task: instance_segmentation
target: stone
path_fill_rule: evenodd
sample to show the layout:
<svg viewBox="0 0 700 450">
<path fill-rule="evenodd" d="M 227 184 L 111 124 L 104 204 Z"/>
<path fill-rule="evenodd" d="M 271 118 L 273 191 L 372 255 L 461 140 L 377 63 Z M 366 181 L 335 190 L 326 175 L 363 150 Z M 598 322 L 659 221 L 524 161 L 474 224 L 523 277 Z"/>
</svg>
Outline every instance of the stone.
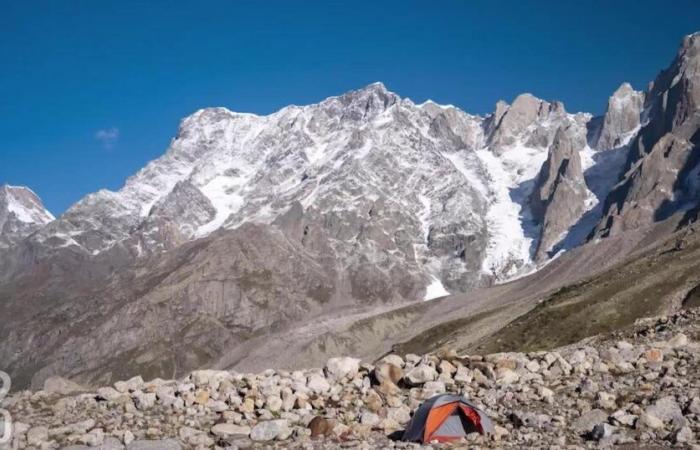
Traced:
<svg viewBox="0 0 700 450">
<path fill-rule="evenodd" d="M 506 384 L 512 384 L 518 382 L 520 377 L 513 369 L 502 367 L 496 370 L 496 379 L 497 383 L 501 385 Z"/>
<path fill-rule="evenodd" d="M 687 407 L 688 412 L 700 415 L 700 397 L 694 397 L 689 403 Z"/>
<path fill-rule="evenodd" d="M 381 363 L 376 366 L 373 372 L 375 378 L 379 384 L 383 384 L 387 382 L 391 383 L 396 384 L 402 379 L 403 375 L 403 370 L 398 366 L 392 363 L 384 362 L 386 363 Z"/>
<path fill-rule="evenodd" d="M 134 391 L 142 388 L 144 383 L 144 382 L 141 376 L 136 376 L 126 381 L 119 381 L 114 384 L 114 388 L 121 393 L 125 393 L 130 391 Z"/>
<path fill-rule="evenodd" d="M 666 396 L 655 401 L 654 404 L 646 409 L 647 413 L 665 422 L 669 422 L 675 419 L 683 418 L 683 414 L 679 406 L 674 397 Z"/>
<path fill-rule="evenodd" d="M 383 406 L 383 402 L 382 398 L 376 391 L 372 389 L 368 393 L 365 399 L 365 404 L 370 411 L 377 413 Z"/>
<path fill-rule="evenodd" d="M 554 401 L 554 392 L 550 389 L 546 387 L 542 386 L 539 386 L 537 390 L 539 396 L 541 400 L 547 403 L 552 404 Z"/>
<path fill-rule="evenodd" d="M 330 384 L 325 377 L 319 374 L 314 374 L 309 377 L 307 385 L 309 389 L 315 393 L 320 394 L 324 393 L 330 390 Z"/>
<path fill-rule="evenodd" d="M 399 355 L 391 354 L 384 357 L 383 357 L 381 361 L 385 363 L 392 364 L 400 368 L 401 368 L 405 365 L 403 358 L 402 359 Z"/>
<path fill-rule="evenodd" d="M 644 353 L 644 357 L 648 363 L 659 363 L 663 361 L 663 351 L 657 348 L 653 348 L 648 350 Z"/>
<path fill-rule="evenodd" d="M 226 438 L 230 437 L 241 436 L 247 436 L 251 433 L 251 429 L 249 426 L 232 424 L 230 423 L 220 423 L 215 425 L 211 429 L 211 433 L 217 436 Z"/>
<path fill-rule="evenodd" d="M 459 366 L 453 378 L 455 382 L 463 384 L 467 384 L 472 381 L 472 377 L 471 373 L 468 368 L 463 366 Z"/>
<path fill-rule="evenodd" d="M 90 432 L 83 435 L 78 438 L 78 442 L 87 445 L 94 447 L 99 446 L 103 443 L 104 439 L 104 433 L 102 429 L 97 428 L 90 431 Z"/>
<path fill-rule="evenodd" d="M 680 333 L 671 338 L 667 343 L 667 345 L 671 348 L 676 348 L 683 347 L 687 345 L 688 345 L 688 339 L 686 335 L 682 333 Z"/>
<path fill-rule="evenodd" d="M 177 440 L 173 439 L 164 439 L 162 440 L 136 440 L 132 442 L 126 446 L 126 450 L 182 450 L 182 446 Z"/>
<path fill-rule="evenodd" d="M 387 413 L 386 411 L 387 418 L 393 420 L 397 423 L 402 425 L 408 423 L 411 418 L 411 410 L 407 406 L 403 405 L 402 406 L 393 408 L 387 408 Z"/>
<path fill-rule="evenodd" d="M 450 376 L 451 376 L 455 373 L 457 369 L 456 368 L 453 364 L 446 360 L 442 360 L 438 366 L 438 370 L 440 374 L 446 374 Z"/>
<path fill-rule="evenodd" d="M 312 438 L 325 437 L 333 435 L 334 431 L 334 424 L 329 420 L 320 416 L 316 416 L 309 422 L 308 427 L 310 431 L 310 437 Z"/>
<path fill-rule="evenodd" d="M 453 361 L 459 358 L 459 356 L 455 349 L 449 348 L 442 348 L 437 351 L 435 355 L 438 359 L 442 360 Z"/>
<path fill-rule="evenodd" d="M 472 372 L 472 377 L 474 382 L 481 386 L 488 386 L 489 384 L 489 379 L 482 371 L 478 369 L 474 369 Z"/>
<path fill-rule="evenodd" d="M 297 398 L 296 394 L 292 393 L 291 389 L 285 388 L 282 392 L 282 409 L 285 411 L 290 411 L 294 408 Z"/>
<path fill-rule="evenodd" d="M 650 428 L 655 429 L 661 429 L 665 426 L 662 420 L 647 412 L 641 414 L 640 419 L 641 423 Z"/>
<path fill-rule="evenodd" d="M 215 370 L 198 370 L 190 373 L 190 378 L 196 387 L 205 388 L 209 388 L 213 390 L 218 390 L 221 382 L 229 377 L 229 373 L 225 371 Z"/>
<path fill-rule="evenodd" d="M 539 372 L 541 367 L 540 366 L 539 362 L 536 360 L 531 360 L 527 362 L 525 366 L 528 371 L 535 373 Z"/>
<path fill-rule="evenodd" d="M 365 425 L 373 427 L 378 425 L 381 419 L 378 415 L 370 411 L 363 411 L 360 417 L 360 424 Z"/>
<path fill-rule="evenodd" d="M 429 381 L 434 381 L 438 377 L 438 373 L 433 367 L 426 365 L 422 364 L 411 369 L 404 377 L 411 385 L 421 385 Z"/>
<path fill-rule="evenodd" d="M 135 406 L 140 410 L 144 410 L 151 409 L 155 405 L 156 399 L 156 393 L 144 393 L 140 391 L 136 391 L 133 396 L 135 401 L 134 402 Z"/>
<path fill-rule="evenodd" d="M 47 427 L 43 426 L 36 426 L 28 430 L 26 435 L 27 443 L 31 446 L 41 447 L 45 443 L 49 440 L 49 431 Z"/>
<path fill-rule="evenodd" d="M 266 398 L 265 403 L 267 409 L 271 412 L 278 412 L 282 409 L 283 403 L 281 398 L 277 395 L 271 395 Z"/>
<path fill-rule="evenodd" d="M 124 444 L 127 445 L 134 441 L 135 440 L 135 436 L 133 434 L 130 430 L 126 430 L 123 435 L 123 437 L 122 439 Z"/>
<path fill-rule="evenodd" d="M 97 396 L 103 399 L 108 401 L 112 401 L 116 400 L 122 396 L 123 394 L 118 391 L 112 387 L 102 387 L 97 390 Z"/>
<path fill-rule="evenodd" d="M 605 438 L 611 437 L 616 430 L 616 428 L 612 426 L 607 423 L 603 423 L 595 425 L 589 434 L 589 438 L 596 441 L 599 441 Z"/>
<path fill-rule="evenodd" d="M 360 360 L 355 358 L 347 357 L 335 357 L 337 358 L 332 358 L 327 361 L 325 369 L 328 378 L 332 380 L 339 381 L 339 380 L 352 378 L 358 373 Z"/>
<path fill-rule="evenodd" d="M 202 389 L 195 392 L 194 402 L 200 405 L 206 405 L 210 399 L 210 395 L 208 391 Z"/>
<path fill-rule="evenodd" d="M 600 391 L 597 396 L 597 400 L 596 402 L 599 407 L 605 409 L 609 410 L 613 409 L 617 407 L 615 395 L 606 392 Z"/>
<path fill-rule="evenodd" d="M 593 430 L 594 426 L 608 421 L 607 420 L 609 415 L 605 411 L 598 409 L 594 409 L 584 413 L 572 423 L 572 426 L 575 431 L 579 433 L 587 433 Z"/>
<path fill-rule="evenodd" d="M 509 435 L 509 431 L 508 429 L 498 425 L 494 425 L 494 440 L 499 441 L 503 439 L 505 437 Z"/>
<path fill-rule="evenodd" d="M 255 411 L 255 403 L 253 399 L 249 397 L 248 397 L 243 400 L 243 401 L 239 407 L 239 411 L 243 413 L 251 413 Z"/>
<path fill-rule="evenodd" d="M 690 443 L 695 441 L 694 433 L 691 428 L 687 426 L 683 426 L 671 434 L 671 438 L 672 442 L 677 444 Z"/>
<path fill-rule="evenodd" d="M 396 421 L 392 419 L 387 417 L 388 418 L 381 419 L 377 427 L 378 428 L 382 430 L 386 433 L 390 433 L 397 430 L 401 428 L 401 426 Z"/>
<path fill-rule="evenodd" d="M 618 410 L 612 414 L 612 418 L 617 424 L 632 427 L 635 423 L 639 416 L 632 414 L 627 413 L 623 410 Z"/>
<path fill-rule="evenodd" d="M 445 383 L 441 381 L 428 381 L 423 386 L 423 398 L 427 399 L 432 397 L 438 394 L 445 393 L 446 389 Z"/>
<path fill-rule="evenodd" d="M 288 438 L 291 434 L 288 421 L 283 419 L 277 420 L 261 421 L 253 427 L 250 433 L 250 438 L 254 441 L 260 441 L 283 440 Z"/>
</svg>

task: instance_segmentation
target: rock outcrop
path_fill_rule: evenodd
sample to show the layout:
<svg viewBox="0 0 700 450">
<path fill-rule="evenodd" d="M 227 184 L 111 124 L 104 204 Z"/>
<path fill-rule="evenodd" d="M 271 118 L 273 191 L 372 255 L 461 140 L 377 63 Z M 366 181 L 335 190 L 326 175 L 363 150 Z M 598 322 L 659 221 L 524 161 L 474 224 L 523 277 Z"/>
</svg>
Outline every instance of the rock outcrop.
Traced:
<svg viewBox="0 0 700 450">
<path fill-rule="evenodd" d="M 530 147 L 548 147 L 551 143 L 557 128 L 557 124 L 567 119 L 567 115 L 562 102 L 551 103 L 537 98 L 531 94 L 527 93 L 519 95 L 510 106 L 502 101 L 497 104 L 495 112 L 490 118 L 486 125 L 488 132 L 488 141 L 494 152 L 498 154 L 506 148 L 515 144 L 519 144 Z"/>
<path fill-rule="evenodd" d="M 564 237 L 566 233 L 580 218 L 586 209 L 586 201 L 588 193 L 582 170 L 580 152 L 585 145 L 585 130 L 573 125 L 558 129 L 546 160 L 535 182 L 535 186 L 531 198 L 531 204 L 534 218 L 540 223 L 541 229 L 540 238 L 535 253 L 536 260 L 543 261 L 547 256 L 547 252 Z"/>
<path fill-rule="evenodd" d="M 628 144 L 629 140 L 635 136 L 640 126 L 642 113 L 644 105 L 645 94 L 639 91 L 635 91 L 629 83 L 623 83 L 613 94 L 609 99 L 606 111 L 601 125 L 593 145 L 597 150 L 609 150 L 618 148 Z"/>
</svg>

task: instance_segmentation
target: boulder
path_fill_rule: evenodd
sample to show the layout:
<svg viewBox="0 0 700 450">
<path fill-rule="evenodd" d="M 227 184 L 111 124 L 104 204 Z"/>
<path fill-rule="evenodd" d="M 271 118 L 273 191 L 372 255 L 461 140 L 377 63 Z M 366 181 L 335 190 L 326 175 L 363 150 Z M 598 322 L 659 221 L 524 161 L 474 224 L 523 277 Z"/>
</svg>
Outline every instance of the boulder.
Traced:
<svg viewBox="0 0 700 450">
<path fill-rule="evenodd" d="M 640 419 L 641 423 L 648 427 L 652 429 L 663 429 L 664 425 L 663 421 L 655 416 L 647 412 L 641 414 Z"/>
<path fill-rule="evenodd" d="M 164 439 L 162 440 L 136 440 L 132 442 L 126 446 L 126 450 L 181 450 L 182 446 L 177 440 L 173 439 Z"/>
<path fill-rule="evenodd" d="M 348 378 L 352 378 L 358 373 L 360 360 L 355 358 L 347 357 L 336 357 L 328 360 L 325 368 L 327 376 L 329 379 L 337 381 Z"/>
<path fill-rule="evenodd" d="M 333 422 L 325 418 L 319 416 L 315 416 L 309 423 L 308 426 L 310 433 L 311 438 L 323 437 L 327 437 L 333 435 L 334 426 Z"/>
<path fill-rule="evenodd" d="M 312 374 L 308 380 L 307 387 L 315 393 L 320 394 L 327 392 L 330 388 L 330 384 L 325 377 L 319 374 Z"/>
<path fill-rule="evenodd" d="M 647 413 L 665 422 L 669 422 L 675 419 L 683 419 L 683 414 L 680 407 L 674 397 L 666 396 L 655 401 L 654 404 L 646 409 Z"/>
<path fill-rule="evenodd" d="M 382 384 L 386 382 L 390 382 L 396 384 L 400 381 L 403 376 L 403 370 L 398 366 L 392 363 L 388 362 L 380 363 L 374 368 L 373 374 L 378 383 Z"/>
<path fill-rule="evenodd" d="M 134 391 L 142 388 L 144 383 L 144 382 L 141 376 L 136 376 L 126 381 L 119 381 L 114 384 L 114 388 L 121 393 L 125 393 L 130 391 Z"/>
<path fill-rule="evenodd" d="M 593 430 L 593 428 L 597 425 L 608 421 L 607 420 L 609 415 L 605 411 L 598 409 L 594 409 L 584 413 L 577 419 L 572 423 L 572 428 L 578 433 L 587 433 Z"/>
<path fill-rule="evenodd" d="M 250 439 L 254 441 L 259 441 L 284 440 L 288 438 L 291 434 L 288 421 L 283 419 L 277 420 L 269 420 L 260 422 L 253 427 L 250 433 Z"/>
<path fill-rule="evenodd" d="M 429 381 L 434 381 L 438 376 L 437 371 L 432 367 L 428 365 L 422 364 L 411 369 L 403 378 L 411 385 L 421 385 Z"/>
<path fill-rule="evenodd" d="M 232 424 L 233 423 L 218 423 L 211 428 L 211 432 L 213 435 L 225 438 L 239 436 L 248 436 L 251 432 L 251 428 L 248 426 Z"/>
</svg>

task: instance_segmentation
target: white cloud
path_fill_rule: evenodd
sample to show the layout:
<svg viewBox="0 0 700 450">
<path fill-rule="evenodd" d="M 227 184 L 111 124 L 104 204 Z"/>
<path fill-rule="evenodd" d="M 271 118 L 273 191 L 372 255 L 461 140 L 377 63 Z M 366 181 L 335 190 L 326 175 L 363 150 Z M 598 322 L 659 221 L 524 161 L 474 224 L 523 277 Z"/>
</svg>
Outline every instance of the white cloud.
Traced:
<svg viewBox="0 0 700 450">
<path fill-rule="evenodd" d="M 94 136 L 102 145 L 106 149 L 112 148 L 119 138 L 120 132 L 118 128 L 113 127 L 108 129 L 101 129 L 96 132 Z"/>
</svg>

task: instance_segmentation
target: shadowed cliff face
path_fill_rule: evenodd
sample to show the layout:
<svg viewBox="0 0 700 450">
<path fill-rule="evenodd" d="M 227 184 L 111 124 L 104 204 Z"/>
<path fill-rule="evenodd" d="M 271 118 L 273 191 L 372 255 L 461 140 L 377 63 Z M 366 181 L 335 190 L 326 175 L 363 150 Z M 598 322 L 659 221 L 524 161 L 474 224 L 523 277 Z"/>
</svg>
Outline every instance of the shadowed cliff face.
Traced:
<svg viewBox="0 0 700 450">
<path fill-rule="evenodd" d="M 642 128 L 632 144 L 627 166 L 628 170 L 619 184 L 607 197 L 604 215 L 596 229 L 596 236 L 607 236 L 650 224 L 668 217 L 678 211 L 692 209 L 698 206 L 700 181 L 700 159 L 698 152 L 700 121 L 700 34 L 694 34 L 686 38 L 671 66 L 659 75 L 646 95 L 645 100 Z"/>
</svg>

